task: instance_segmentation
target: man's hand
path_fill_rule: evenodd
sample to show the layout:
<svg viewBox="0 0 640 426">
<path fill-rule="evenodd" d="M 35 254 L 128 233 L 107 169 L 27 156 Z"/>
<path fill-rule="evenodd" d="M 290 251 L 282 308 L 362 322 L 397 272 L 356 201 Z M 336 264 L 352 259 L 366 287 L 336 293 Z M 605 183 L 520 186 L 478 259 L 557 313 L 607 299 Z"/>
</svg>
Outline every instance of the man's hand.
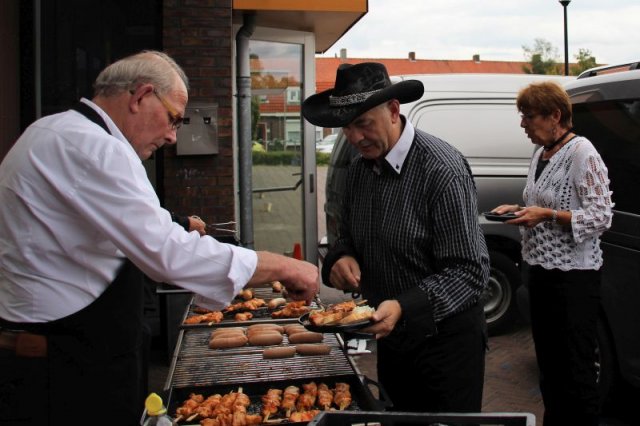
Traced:
<svg viewBox="0 0 640 426">
<path fill-rule="evenodd" d="M 266 251 L 257 251 L 258 263 L 254 274 L 248 283 L 250 286 L 261 285 L 265 283 L 277 280 L 281 282 L 287 290 L 289 296 L 295 300 L 305 300 L 309 305 L 319 290 L 319 271 L 317 266 L 305 261 L 300 260 Z"/>
<path fill-rule="evenodd" d="M 393 329 L 402 316 L 402 310 L 398 300 L 386 300 L 380 304 L 372 316 L 371 320 L 374 324 L 361 330 L 362 332 L 367 333 L 375 334 L 375 338 L 379 339 L 390 334 Z"/>
<path fill-rule="evenodd" d="M 337 260 L 331 269 L 329 279 L 330 277 L 330 283 L 337 289 L 345 291 L 351 291 L 355 292 L 359 291 L 360 285 L 360 270 L 359 265 L 355 258 L 351 256 L 344 256 Z"/>
<path fill-rule="evenodd" d="M 206 224 L 200 217 L 196 216 L 189 216 L 188 221 L 189 219 L 189 232 L 194 231 L 196 231 L 202 236 L 206 234 Z"/>
<path fill-rule="evenodd" d="M 295 300 L 305 300 L 308 305 L 319 292 L 319 274 L 318 267 L 306 261 L 297 260 L 292 258 L 287 258 L 291 264 L 287 266 L 288 272 L 287 277 L 280 280 L 287 290 L 288 295 Z"/>
</svg>

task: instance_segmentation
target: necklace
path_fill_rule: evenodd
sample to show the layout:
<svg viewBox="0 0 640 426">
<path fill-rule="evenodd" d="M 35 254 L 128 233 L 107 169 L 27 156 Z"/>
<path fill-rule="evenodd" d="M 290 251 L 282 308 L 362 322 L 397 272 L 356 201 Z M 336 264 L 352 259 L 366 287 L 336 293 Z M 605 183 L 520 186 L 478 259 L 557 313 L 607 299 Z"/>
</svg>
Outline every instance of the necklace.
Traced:
<svg viewBox="0 0 640 426">
<path fill-rule="evenodd" d="M 543 149 L 548 152 L 549 151 L 550 151 L 558 145 L 567 135 L 571 133 L 572 129 L 571 128 L 565 132 L 561 137 L 556 140 L 551 144 L 547 146 L 544 146 Z"/>
</svg>

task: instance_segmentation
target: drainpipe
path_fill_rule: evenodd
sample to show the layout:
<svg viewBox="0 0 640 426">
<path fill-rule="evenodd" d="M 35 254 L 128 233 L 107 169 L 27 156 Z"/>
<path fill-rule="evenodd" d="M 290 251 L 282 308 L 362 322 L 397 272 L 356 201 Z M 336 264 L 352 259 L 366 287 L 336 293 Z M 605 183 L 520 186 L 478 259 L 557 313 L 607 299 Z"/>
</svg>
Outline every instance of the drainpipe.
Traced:
<svg viewBox="0 0 640 426">
<path fill-rule="evenodd" d="M 236 36 L 236 66 L 237 71 L 236 84 L 237 92 L 239 163 L 240 231 L 240 245 L 249 249 L 254 249 L 252 188 L 252 151 L 251 128 L 251 83 L 249 49 L 249 40 L 255 29 L 255 14 L 244 14 L 244 24 L 239 30 Z"/>
</svg>

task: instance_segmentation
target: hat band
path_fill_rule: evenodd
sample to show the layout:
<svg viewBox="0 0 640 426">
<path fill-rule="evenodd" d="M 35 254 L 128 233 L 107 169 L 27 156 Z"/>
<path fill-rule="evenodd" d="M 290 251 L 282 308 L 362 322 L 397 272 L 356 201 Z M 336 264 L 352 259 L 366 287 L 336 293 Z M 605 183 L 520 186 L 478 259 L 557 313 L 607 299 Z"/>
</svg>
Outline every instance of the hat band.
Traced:
<svg viewBox="0 0 640 426">
<path fill-rule="evenodd" d="M 367 92 L 358 93 L 342 96 L 329 96 L 329 107 L 339 107 L 361 103 L 374 94 L 383 89 L 379 89 Z"/>
</svg>

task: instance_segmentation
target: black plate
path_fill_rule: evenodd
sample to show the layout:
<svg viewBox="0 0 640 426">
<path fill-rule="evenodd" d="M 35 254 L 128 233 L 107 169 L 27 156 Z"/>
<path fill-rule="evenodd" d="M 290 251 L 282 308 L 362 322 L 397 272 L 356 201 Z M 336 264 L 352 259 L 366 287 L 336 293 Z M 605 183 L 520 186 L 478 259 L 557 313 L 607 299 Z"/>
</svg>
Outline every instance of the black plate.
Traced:
<svg viewBox="0 0 640 426">
<path fill-rule="evenodd" d="M 352 323 L 346 324 L 338 324 L 317 326 L 313 324 L 309 321 L 309 317 L 310 313 L 305 313 L 299 318 L 299 322 L 309 331 L 324 333 L 329 333 L 352 332 L 367 327 L 373 323 L 369 320 L 364 320 Z"/>
<path fill-rule="evenodd" d="M 518 216 L 511 212 L 510 213 L 498 214 L 490 212 L 484 212 L 483 215 L 485 216 L 487 220 L 494 221 L 498 221 L 502 222 L 513 219 L 517 218 Z"/>
</svg>

